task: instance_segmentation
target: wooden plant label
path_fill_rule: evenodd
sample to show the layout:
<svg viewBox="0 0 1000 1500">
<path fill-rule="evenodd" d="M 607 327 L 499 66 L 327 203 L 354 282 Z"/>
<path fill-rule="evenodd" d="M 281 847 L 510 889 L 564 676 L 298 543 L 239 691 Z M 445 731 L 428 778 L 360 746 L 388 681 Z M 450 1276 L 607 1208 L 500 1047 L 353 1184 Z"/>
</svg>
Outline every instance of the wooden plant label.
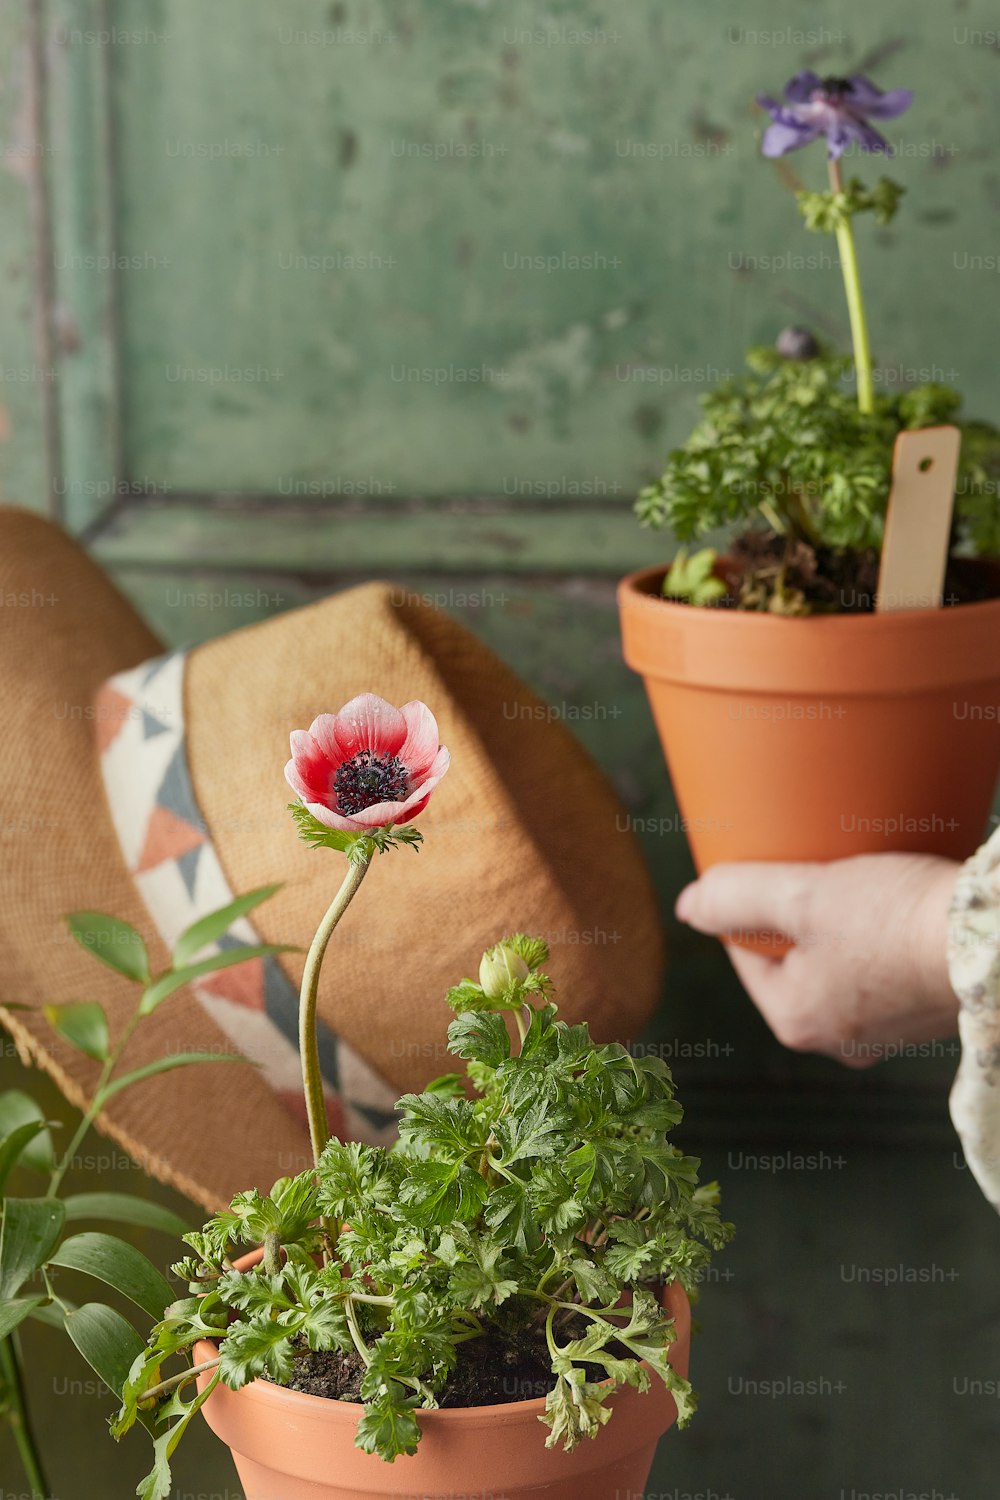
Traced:
<svg viewBox="0 0 1000 1500">
<path fill-rule="evenodd" d="M 941 607 L 950 535 L 961 434 L 955 426 L 947 425 L 899 433 L 894 448 L 892 485 L 889 498 L 876 601 L 877 612 Z"/>
</svg>

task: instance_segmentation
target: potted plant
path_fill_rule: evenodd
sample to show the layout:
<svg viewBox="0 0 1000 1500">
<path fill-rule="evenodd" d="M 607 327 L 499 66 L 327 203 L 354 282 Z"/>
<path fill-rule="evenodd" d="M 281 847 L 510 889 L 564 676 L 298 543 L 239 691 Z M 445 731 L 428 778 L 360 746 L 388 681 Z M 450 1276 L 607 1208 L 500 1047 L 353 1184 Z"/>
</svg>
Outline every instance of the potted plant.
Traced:
<svg viewBox="0 0 1000 1500">
<path fill-rule="evenodd" d="M 697 1165 L 667 1139 L 681 1115 L 665 1063 L 591 1040 L 586 1026 L 561 1023 L 544 973 L 545 943 L 522 935 L 507 937 L 484 955 L 477 981 L 466 979 L 449 992 L 448 1049 L 465 1067 L 400 1100 L 400 1138 L 394 1150 L 328 1139 L 313 1022 L 317 981 L 326 946 L 377 853 L 421 840 L 411 823 L 448 767 L 432 715 L 419 703 L 399 711 L 368 694 L 292 737 L 293 757 L 285 771 L 299 799 L 291 806 L 304 839 L 347 854 L 347 873 L 306 958 L 301 997 L 301 1052 L 315 1166 L 262 1192 L 251 1188 L 185 1239 L 189 1254 L 173 1269 L 191 1294 L 165 1308 L 139 1357 L 128 1349 L 115 1437 L 141 1424 L 154 1440 L 155 1466 L 139 1491 L 144 1500 L 166 1500 L 171 1455 L 197 1410 L 231 1447 L 248 1500 L 472 1493 L 566 1497 L 643 1491 L 657 1440 L 675 1418 L 685 1423 L 694 1407 L 687 1376 L 691 1293 L 710 1255 L 732 1232 L 718 1217 L 716 1186 L 697 1186 Z"/>
<path fill-rule="evenodd" d="M 702 418 L 685 444 L 670 454 L 663 477 L 641 491 L 636 511 L 647 526 L 670 526 L 681 543 L 721 530 L 723 547 L 679 552 L 671 568 L 652 567 L 626 578 L 618 588 L 625 658 L 643 676 L 698 868 L 724 859 L 824 860 L 870 851 L 907 848 L 963 858 L 978 844 L 989 811 L 1000 757 L 1000 569 L 984 560 L 1000 556 L 1000 432 L 988 423 L 956 421 L 961 397 L 945 385 L 929 384 L 893 393 L 876 387 L 855 246 L 853 220 L 867 212 L 884 225 L 894 216 L 903 188 L 885 177 L 872 189 L 842 175 L 840 157 L 850 144 L 870 153 L 891 149 L 869 122 L 895 117 L 910 105 L 910 91 L 880 92 L 867 78 L 825 79 L 805 71 L 790 81 L 783 102 L 760 99 L 773 118 L 762 139 L 769 158 L 825 138 L 829 162 L 829 190 L 795 192 L 807 228 L 835 236 L 844 280 L 853 342 L 853 362 L 832 355 L 805 329 L 786 329 L 773 349 L 751 349 L 748 374 L 706 394 Z M 960 427 L 961 451 L 944 597 L 878 601 L 879 572 L 897 439 L 908 432 L 931 434 L 944 423 Z"/>
</svg>

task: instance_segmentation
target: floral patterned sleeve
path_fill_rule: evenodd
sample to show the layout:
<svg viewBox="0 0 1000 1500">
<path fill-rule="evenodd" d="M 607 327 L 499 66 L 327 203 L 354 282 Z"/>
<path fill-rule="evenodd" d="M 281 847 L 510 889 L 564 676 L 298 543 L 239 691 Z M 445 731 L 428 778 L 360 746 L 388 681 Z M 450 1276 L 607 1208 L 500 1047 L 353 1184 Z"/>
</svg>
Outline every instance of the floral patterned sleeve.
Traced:
<svg viewBox="0 0 1000 1500">
<path fill-rule="evenodd" d="M 968 1165 L 991 1205 L 1000 1213 L 1000 828 L 961 868 L 949 917 L 948 959 L 951 982 L 960 1003 L 959 1022 L 962 1056 L 950 1099 L 951 1118 L 959 1135 Z"/>
</svg>

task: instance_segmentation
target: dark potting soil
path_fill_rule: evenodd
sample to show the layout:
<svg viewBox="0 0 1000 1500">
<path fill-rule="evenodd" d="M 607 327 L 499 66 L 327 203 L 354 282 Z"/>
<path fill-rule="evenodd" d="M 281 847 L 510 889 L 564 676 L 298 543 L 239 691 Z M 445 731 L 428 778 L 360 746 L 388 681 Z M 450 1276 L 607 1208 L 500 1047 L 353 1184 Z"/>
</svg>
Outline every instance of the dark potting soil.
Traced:
<svg viewBox="0 0 1000 1500">
<path fill-rule="evenodd" d="M 554 1383 L 543 1327 L 507 1331 L 488 1327 L 482 1336 L 458 1345 L 456 1363 L 438 1400 L 442 1408 L 475 1407 L 535 1399 L 546 1395 Z M 305 1351 L 296 1358 L 295 1371 L 285 1388 L 330 1399 L 359 1402 L 364 1365 L 357 1352 Z M 560 1341 L 579 1336 L 585 1325 L 583 1319 L 573 1318 L 560 1329 Z M 616 1352 L 626 1356 L 629 1351 L 612 1346 Z"/>
<path fill-rule="evenodd" d="M 784 595 L 791 599 L 798 595 L 810 609 L 855 612 L 873 610 L 878 578 L 879 558 L 874 548 L 861 551 L 816 547 L 799 540 L 791 540 L 770 531 L 752 530 L 736 537 L 730 550 L 733 567 L 726 580 L 745 607 L 753 607 L 769 595 L 774 581 L 781 577 Z"/>
<path fill-rule="evenodd" d="M 764 607 L 778 579 L 794 614 L 798 601 L 811 612 L 868 613 L 875 611 L 880 556 L 876 550 L 817 548 L 803 541 L 782 537 L 770 530 L 752 529 L 735 538 L 721 569 L 731 594 L 719 602 L 746 608 Z M 945 605 L 964 604 L 998 596 L 997 570 L 974 560 L 950 559 L 943 592 Z"/>
</svg>

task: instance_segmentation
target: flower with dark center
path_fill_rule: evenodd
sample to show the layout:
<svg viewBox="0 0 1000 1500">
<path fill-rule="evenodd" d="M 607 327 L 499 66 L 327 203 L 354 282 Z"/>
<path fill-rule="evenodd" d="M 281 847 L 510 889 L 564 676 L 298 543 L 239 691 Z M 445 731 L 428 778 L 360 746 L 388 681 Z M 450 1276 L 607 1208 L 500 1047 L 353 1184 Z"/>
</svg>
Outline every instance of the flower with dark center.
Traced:
<svg viewBox="0 0 1000 1500">
<path fill-rule="evenodd" d="M 294 731 L 291 736 L 292 757 L 285 769 L 286 779 L 313 816 L 326 826 L 343 832 L 365 834 L 381 827 L 408 823 L 421 812 L 449 766 L 450 754 L 439 742 L 437 722 L 426 705 L 416 700 L 398 709 L 373 694 L 363 694 L 345 705 L 338 714 L 320 715 L 307 730 Z"/>
<path fill-rule="evenodd" d="M 855 144 L 865 151 L 892 154 L 892 146 L 867 122 L 895 118 L 910 106 L 913 97 L 912 90 L 902 89 L 883 92 L 864 76 L 821 78 L 811 71 L 801 71 L 785 87 L 783 103 L 766 96 L 759 97 L 757 102 L 771 114 L 773 123 L 764 132 L 762 147 L 765 157 L 779 157 L 822 137 L 826 138 L 829 158 L 838 159 L 849 145 Z"/>
</svg>

